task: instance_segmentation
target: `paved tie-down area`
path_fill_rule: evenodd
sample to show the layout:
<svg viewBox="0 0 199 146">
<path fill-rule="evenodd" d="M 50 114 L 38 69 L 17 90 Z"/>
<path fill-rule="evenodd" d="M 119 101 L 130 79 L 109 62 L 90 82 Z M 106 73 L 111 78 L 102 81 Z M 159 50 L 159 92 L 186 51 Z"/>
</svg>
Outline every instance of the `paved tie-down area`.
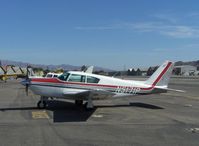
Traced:
<svg viewBox="0 0 199 146">
<path fill-rule="evenodd" d="M 169 92 L 159 95 L 155 95 L 133 96 L 128 98 L 99 101 L 94 101 L 95 109 L 91 111 L 87 111 L 82 107 L 75 106 L 73 101 L 55 100 L 49 100 L 47 109 L 43 110 L 36 107 L 39 97 L 33 94 L 29 91 L 29 96 L 26 96 L 24 87 L 17 81 L 0 82 L 0 146 L 68 146 L 117 146 L 189 146 L 199 146 L 199 79 L 185 78 L 172 78 L 170 86 L 172 88 L 186 90 L 186 93 Z"/>
</svg>

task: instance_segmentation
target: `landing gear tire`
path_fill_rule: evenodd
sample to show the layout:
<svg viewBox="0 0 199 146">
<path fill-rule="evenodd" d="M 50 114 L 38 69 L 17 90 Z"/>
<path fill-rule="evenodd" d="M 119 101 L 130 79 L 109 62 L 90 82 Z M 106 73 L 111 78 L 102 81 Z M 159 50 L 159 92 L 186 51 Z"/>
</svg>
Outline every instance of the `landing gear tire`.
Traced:
<svg viewBox="0 0 199 146">
<path fill-rule="evenodd" d="M 75 100 L 75 105 L 80 106 L 84 105 L 83 104 L 83 100 Z"/>
<path fill-rule="evenodd" d="M 46 105 L 46 101 L 43 101 L 42 103 L 41 99 L 37 104 L 37 107 L 40 109 L 45 109 L 47 104 Z"/>
<path fill-rule="evenodd" d="M 84 106 L 87 112 L 88 111 L 91 111 L 95 108 L 93 107 L 88 107 L 88 103 L 87 101 L 84 105 Z"/>
</svg>

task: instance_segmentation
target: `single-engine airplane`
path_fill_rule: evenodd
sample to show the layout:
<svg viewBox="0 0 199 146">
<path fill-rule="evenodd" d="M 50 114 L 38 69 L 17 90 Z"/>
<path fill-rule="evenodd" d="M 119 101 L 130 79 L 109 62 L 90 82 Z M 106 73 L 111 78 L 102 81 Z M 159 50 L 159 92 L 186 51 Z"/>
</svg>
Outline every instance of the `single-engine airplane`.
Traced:
<svg viewBox="0 0 199 146">
<path fill-rule="evenodd" d="M 144 94 L 163 93 L 169 90 L 173 90 L 181 92 L 181 90 L 169 89 L 168 86 L 169 80 L 173 69 L 174 63 L 170 62 L 171 61 L 167 61 L 161 65 L 154 73 L 150 78 L 145 81 L 141 81 L 125 80 L 106 76 L 98 75 L 86 72 L 70 71 L 64 73 L 57 78 L 40 78 L 28 77 L 23 81 L 21 83 L 26 86 L 26 90 L 28 93 L 28 88 L 33 91 L 34 94 L 42 96 L 37 105 L 39 109 L 40 108 L 46 108 L 48 97 L 52 98 L 69 99 L 74 100 L 76 105 L 82 105 L 83 101 L 87 101 L 85 105 L 87 109 L 93 109 L 93 100 L 110 98 L 111 97 L 122 97 L 131 95 Z"/>
</svg>

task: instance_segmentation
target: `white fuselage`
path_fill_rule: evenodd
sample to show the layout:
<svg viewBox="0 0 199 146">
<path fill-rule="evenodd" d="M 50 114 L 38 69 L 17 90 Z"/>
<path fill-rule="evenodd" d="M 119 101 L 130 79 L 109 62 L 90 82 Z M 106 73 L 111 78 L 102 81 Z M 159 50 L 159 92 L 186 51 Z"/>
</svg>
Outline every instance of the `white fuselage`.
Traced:
<svg viewBox="0 0 199 146">
<path fill-rule="evenodd" d="M 82 72 L 68 72 L 68 76 L 66 80 L 61 80 L 61 78 L 31 78 L 30 82 L 29 87 L 35 94 L 48 97 L 63 98 L 75 99 L 73 95 L 77 95 L 87 91 L 93 90 L 98 91 L 103 93 L 98 96 L 97 95 L 97 94 L 92 97 L 94 98 L 101 99 L 107 97 L 112 97 L 125 96 L 139 94 L 143 94 L 150 93 L 153 89 L 153 87 L 149 85 L 144 84 L 144 81 L 140 81 L 126 80 L 110 77 L 92 74 L 90 74 Z M 80 76 L 86 79 L 83 80 L 78 82 L 75 78 L 73 78 L 72 75 L 77 78 Z M 92 80 L 92 78 L 98 80 L 98 82 L 94 83 L 90 83 L 89 79 L 91 78 Z M 107 96 L 106 91 L 112 93 L 111 95 Z M 73 80 L 69 80 L 72 78 L 74 79 Z"/>
</svg>

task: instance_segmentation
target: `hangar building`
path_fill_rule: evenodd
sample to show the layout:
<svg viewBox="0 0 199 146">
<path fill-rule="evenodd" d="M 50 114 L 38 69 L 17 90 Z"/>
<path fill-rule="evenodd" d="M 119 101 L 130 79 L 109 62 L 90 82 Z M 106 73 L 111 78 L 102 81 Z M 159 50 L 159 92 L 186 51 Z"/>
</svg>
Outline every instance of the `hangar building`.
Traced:
<svg viewBox="0 0 199 146">
<path fill-rule="evenodd" d="M 180 66 L 175 66 L 174 69 L 174 74 L 177 75 L 182 75 L 186 76 L 195 75 L 193 74 L 197 71 L 197 67 L 189 65 L 184 65 Z"/>
</svg>

